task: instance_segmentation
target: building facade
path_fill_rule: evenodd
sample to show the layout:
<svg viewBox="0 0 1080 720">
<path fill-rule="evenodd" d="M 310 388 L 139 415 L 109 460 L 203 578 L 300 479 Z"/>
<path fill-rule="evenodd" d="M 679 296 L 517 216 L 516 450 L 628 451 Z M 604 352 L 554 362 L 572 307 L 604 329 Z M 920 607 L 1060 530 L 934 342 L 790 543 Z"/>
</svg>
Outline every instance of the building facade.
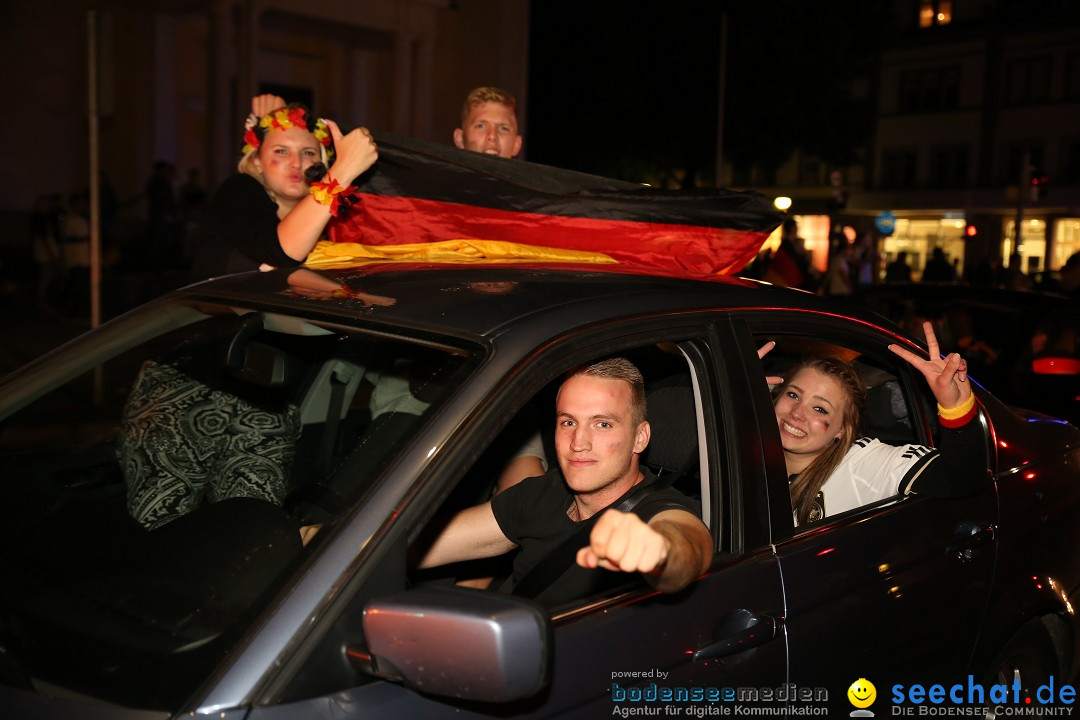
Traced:
<svg viewBox="0 0 1080 720">
<path fill-rule="evenodd" d="M 26 142 L 13 143 L 13 155 L 0 171 L 0 183 L 10 190 L 0 204 L 0 229 L 6 237 L 25 235 L 25 217 L 38 196 L 79 191 L 90 185 L 91 151 L 120 202 L 119 223 L 145 221 L 144 186 L 158 160 L 175 166 L 178 185 L 193 169 L 210 189 L 233 171 L 240 154 L 243 124 L 253 93 L 272 92 L 309 104 L 321 115 L 334 118 L 346 129 L 357 126 L 450 143 L 465 94 L 476 85 L 499 85 L 518 96 L 521 121 L 527 117 L 528 0 L 344 0 L 332 4 L 294 0 L 41 0 L 6 7 L 0 49 L 6 67 L 24 69 L 3 74 L 5 97 L 16 100 L 4 123 L 11 133 L 25 132 Z"/>
<path fill-rule="evenodd" d="M 882 266 L 905 250 L 917 277 L 935 248 L 941 248 L 969 279 L 979 269 L 1007 265 L 1013 254 L 1028 274 L 1057 270 L 1080 246 L 1080 15 L 1069 3 L 944 0 L 896 0 L 871 77 L 865 83 L 875 118 L 871 141 L 857 167 L 821 168 L 815 183 L 757 189 L 793 198 L 791 213 L 797 216 L 816 261 L 824 270 L 830 233 L 838 225 L 861 229 L 890 225 L 891 233 L 878 232 Z M 790 165 L 804 167 L 815 158 L 793 158 Z"/>
</svg>

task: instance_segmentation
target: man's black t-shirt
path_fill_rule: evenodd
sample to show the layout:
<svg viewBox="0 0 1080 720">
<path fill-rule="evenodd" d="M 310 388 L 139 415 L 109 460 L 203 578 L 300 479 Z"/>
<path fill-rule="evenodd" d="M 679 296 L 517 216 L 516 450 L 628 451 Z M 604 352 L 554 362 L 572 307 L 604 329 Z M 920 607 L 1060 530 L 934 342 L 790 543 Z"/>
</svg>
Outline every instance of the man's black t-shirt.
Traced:
<svg viewBox="0 0 1080 720">
<path fill-rule="evenodd" d="M 543 476 L 528 478 L 492 498 L 492 510 L 504 535 L 520 547 L 514 560 L 512 575 L 499 589 L 510 593 L 516 584 L 549 555 L 585 525 L 591 528 L 603 511 L 581 522 L 574 522 L 567 514 L 574 497 L 566 484 L 559 467 L 555 467 Z M 607 587 L 625 582 L 632 576 L 600 569 L 590 570 L 573 564 L 553 586 L 535 598 L 549 606 L 572 599 L 592 595 Z M 661 486 L 647 492 L 633 508 L 633 512 L 646 522 L 660 512 L 670 509 L 682 509 L 700 518 L 700 507 L 697 503 L 673 488 Z M 646 468 L 641 468 L 645 479 L 609 506 L 614 507 L 643 484 L 647 487 L 657 484 L 656 476 Z M 583 548 L 588 542 L 586 533 L 581 544 Z"/>
</svg>

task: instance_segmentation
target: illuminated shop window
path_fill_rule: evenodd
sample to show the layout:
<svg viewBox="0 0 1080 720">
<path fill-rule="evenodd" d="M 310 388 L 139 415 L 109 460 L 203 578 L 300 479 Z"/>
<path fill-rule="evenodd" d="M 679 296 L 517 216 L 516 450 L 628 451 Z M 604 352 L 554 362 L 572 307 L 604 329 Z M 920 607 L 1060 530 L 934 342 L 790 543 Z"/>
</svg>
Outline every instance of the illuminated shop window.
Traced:
<svg viewBox="0 0 1080 720">
<path fill-rule="evenodd" d="M 823 273 L 827 268 L 828 258 L 830 221 L 828 215 L 792 215 L 798 226 L 798 234 L 804 241 L 804 249 L 809 253 L 812 265 Z M 782 228 L 778 227 L 763 244 L 761 250 L 767 249 L 773 253 L 779 247 Z"/>
<path fill-rule="evenodd" d="M 963 219 L 947 218 L 897 218 L 894 233 L 882 242 L 881 250 L 887 261 L 893 261 L 901 250 L 908 253 L 907 260 L 913 271 L 913 276 L 917 281 L 936 247 L 940 247 L 944 252 L 948 260 L 953 263 L 958 275 L 962 274 L 965 251 L 964 231 L 966 224 Z"/>
<path fill-rule="evenodd" d="M 1020 240 L 1018 244 L 1015 240 L 1015 220 L 1009 220 L 1005 222 L 1005 230 L 1002 251 L 1003 264 L 1007 266 L 1011 255 L 1015 252 L 1019 253 L 1022 262 L 1021 266 L 1025 273 L 1033 273 L 1044 269 L 1044 262 L 1046 255 L 1046 221 L 1039 219 L 1034 218 L 1024 220 L 1021 225 Z"/>
<path fill-rule="evenodd" d="M 1080 218 L 1058 218 L 1054 225 L 1052 257 L 1049 264 L 1050 268 L 1056 270 L 1061 268 L 1070 256 L 1080 250 Z"/>
</svg>

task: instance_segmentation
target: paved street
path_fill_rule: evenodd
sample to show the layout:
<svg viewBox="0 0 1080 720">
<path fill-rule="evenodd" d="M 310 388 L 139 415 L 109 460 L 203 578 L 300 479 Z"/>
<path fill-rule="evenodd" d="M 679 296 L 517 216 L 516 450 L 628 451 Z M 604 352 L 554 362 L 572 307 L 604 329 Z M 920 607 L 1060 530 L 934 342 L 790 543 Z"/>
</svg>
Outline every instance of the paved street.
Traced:
<svg viewBox="0 0 1080 720">
<path fill-rule="evenodd" d="M 89 321 L 66 318 L 51 312 L 43 312 L 38 308 L 34 298 L 28 293 L 18 291 L 0 296 L 0 376 L 5 374 L 29 362 L 89 329 Z"/>
</svg>

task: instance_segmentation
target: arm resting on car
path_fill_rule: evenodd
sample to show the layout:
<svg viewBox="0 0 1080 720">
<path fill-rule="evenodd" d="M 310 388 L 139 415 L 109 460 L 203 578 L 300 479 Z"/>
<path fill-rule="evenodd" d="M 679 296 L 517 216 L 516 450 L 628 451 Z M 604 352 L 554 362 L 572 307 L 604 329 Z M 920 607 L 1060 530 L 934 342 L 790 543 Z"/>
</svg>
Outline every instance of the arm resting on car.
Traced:
<svg viewBox="0 0 1080 720">
<path fill-rule="evenodd" d="M 663 511 L 654 516 L 646 523 L 634 514 L 608 510 L 601 515 L 590 535 L 590 545 L 579 550 L 576 562 L 583 567 L 625 572 L 641 572 L 654 587 L 665 593 L 681 590 L 706 571 L 712 559 L 712 537 L 702 521 L 685 510 L 672 509 Z"/>
</svg>

